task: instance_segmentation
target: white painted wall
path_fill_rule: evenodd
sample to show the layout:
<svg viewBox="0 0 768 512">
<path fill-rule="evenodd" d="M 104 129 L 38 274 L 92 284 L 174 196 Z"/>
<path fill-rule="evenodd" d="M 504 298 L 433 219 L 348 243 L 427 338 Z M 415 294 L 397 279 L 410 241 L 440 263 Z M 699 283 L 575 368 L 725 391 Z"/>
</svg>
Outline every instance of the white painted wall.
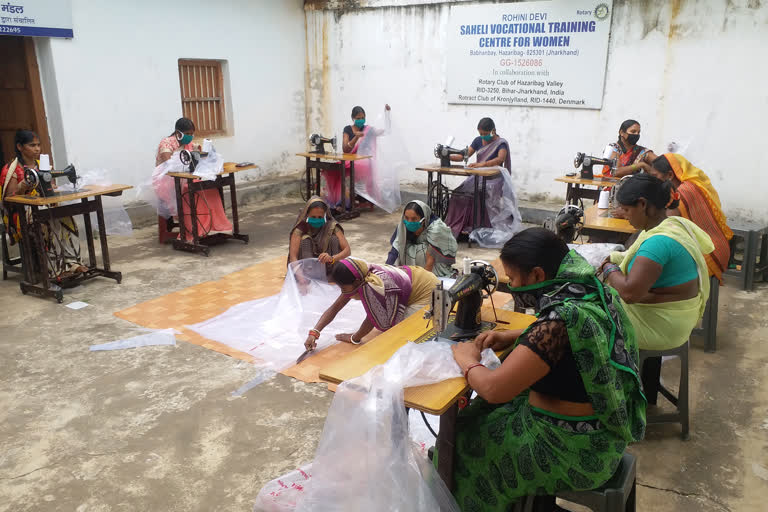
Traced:
<svg viewBox="0 0 768 512">
<path fill-rule="evenodd" d="M 37 50 L 57 166 L 72 162 L 80 169 L 105 168 L 111 182 L 137 185 L 152 174 L 156 149 L 161 138 L 170 134 L 181 111 L 178 58 L 227 59 L 229 99 L 234 130 L 231 137 L 214 139 L 218 151 L 229 161 L 254 161 L 262 169 L 242 174 L 251 180 L 263 175 L 298 171 L 304 162 L 292 154 L 305 148 L 305 34 L 303 0 L 234 0 L 167 2 L 136 0 L 131 2 L 76 0 L 72 2 L 75 39 L 37 39 Z"/>
<path fill-rule="evenodd" d="M 615 0 L 603 110 L 450 105 L 446 104 L 446 29 L 451 2 L 394 0 L 347 1 L 332 3 L 313 1 L 307 7 L 309 130 L 340 134 L 353 105 L 362 104 L 371 114 L 387 101 L 392 105 L 394 118 L 400 120 L 406 148 L 415 164 L 433 161 L 432 148 L 449 134 L 456 136 L 457 144 L 468 144 L 476 134 L 475 126 L 481 117 L 492 116 L 501 135 L 510 141 L 512 162 L 521 195 L 563 197 L 566 189 L 552 180 L 572 168 L 573 154 L 578 151 L 600 152 L 606 143 L 616 139 L 619 124 L 628 117 L 642 122 L 641 143 L 661 154 L 671 140 L 688 146 L 684 153 L 710 176 L 729 216 L 768 219 L 766 173 L 768 152 L 764 151 L 768 100 L 764 85 L 768 77 L 768 61 L 763 54 L 768 44 L 768 4 L 752 0 Z M 426 183 L 423 175 L 412 170 L 402 181 Z"/>
</svg>

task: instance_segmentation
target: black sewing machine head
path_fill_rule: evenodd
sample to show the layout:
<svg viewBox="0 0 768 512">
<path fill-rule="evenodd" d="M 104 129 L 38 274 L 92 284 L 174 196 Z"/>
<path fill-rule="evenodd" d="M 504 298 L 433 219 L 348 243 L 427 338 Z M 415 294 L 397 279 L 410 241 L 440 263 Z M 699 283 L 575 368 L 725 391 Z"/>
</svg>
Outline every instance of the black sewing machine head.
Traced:
<svg viewBox="0 0 768 512">
<path fill-rule="evenodd" d="M 202 156 L 200 152 L 196 151 L 190 151 L 185 149 L 180 152 L 179 157 L 183 165 L 188 167 L 190 173 L 194 173 L 196 168 L 199 163 Z"/>
<path fill-rule="evenodd" d="M 598 165 L 602 166 L 607 165 L 615 169 L 616 161 L 612 159 L 607 159 L 586 155 L 585 153 L 577 152 L 574 161 L 574 167 L 577 168 L 581 167 L 580 175 L 582 179 L 594 179 L 593 165 Z"/>
<path fill-rule="evenodd" d="M 38 190 L 39 194 L 44 197 L 50 197 L 55 195 L 53 185 L 55 178 L 62 177 L 66 177 L 70 183 L 72 183 L 74 189 L 77 190 L 77 176 L 75 167 L 71 164 L 62 170 L 42 170 L 31 168 L 25 168 L 25 181 L 32 187 Z"/>
<path fill-rule="evenodd" d="M 462 155 L 465 165 L 468 159 L 468 146 L 462 149 L 458 149 L 442 144 L 436 144 L 434 150 L 434 154 L 436 158 L 440 159 L 440 167 L 451 167 L 451 155 Z"/>
<path fill-rule="evenodd" d="M 567 243 L 571 243 L 575 241 L 583 224 L 583 210 L 579 207 L 575 205 L 567 205 L 562 208 L 554 219 L 549 219 L 544 223 L 544 227 L 551 230 L 560 238 Z"/>
<path fill-rule="evenodd" d="M 480 260 L 471 261 L 471 272 L 460 276 L 449 290 L 443 289 L 442 282 L 432 291 L 432 303 L 430 308 L 425 314 L 425 318 L 432 319 L 437 337 L 458 341 L 465 340 L 473 338 L 483 330 L 484 324 L 481 320 L 481 309 L 485 293 L 488 297 L 495 291 L 498 285 L 498 275 L 492 265 Z M 458 306 L 453 324 L 449 323 L 450 312 L 458 301 Z M 496 325 L 485 321 L 485 327 L 492 328 Z"/>
<path fill-rule="evenodd" d="M 330 138 L 324 137 L 316 133 L 309 136 L 309 144 L 314 147 L 309 153 L 326 154 L 325 145 L 330 143 L 335 153 L 337 146 L 337 141 L 336 137 Z"/>
</svg>

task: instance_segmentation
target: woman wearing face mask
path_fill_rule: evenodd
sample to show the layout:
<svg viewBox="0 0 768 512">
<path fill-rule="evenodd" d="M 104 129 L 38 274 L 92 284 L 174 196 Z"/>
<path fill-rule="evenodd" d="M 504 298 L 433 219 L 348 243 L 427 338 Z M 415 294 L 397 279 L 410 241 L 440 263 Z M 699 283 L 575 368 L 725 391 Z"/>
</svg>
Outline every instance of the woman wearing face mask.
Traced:
<svg viewBox="0 0 768 512">
<path fill-rule="evenodd" d="M 86 272 L 88 268 L 83 265 L 80 256 L 80 247 L 77 224 L 71 216 L 42 222 L 41 227 L 49 275 L 53 279 L 59 279 Z M 0 170 L 0 199 L 16 195 L 38 195 L 38 191 L 25 181 L 25 168 L 38 169 L 38 162 L 41 152 L 40 141 L 36 133 L 26 130 L 18 130 L 15 135 L 16 157 Z M 3 220 L 9 232 L 11 245 L 21 240 L 21 220 L 17 215 L 11 216 L 3 210 Z"/>
<path fill-rule="evenodd" d="M 537 311 L 538 319 L 525 330 L 491 331 L 480 334 L 473 342 L 456 344 L 453 348 L 454 357 L 477 396 L 457 417 L 454 467 L 455 497 L 464 510 L 502 510 L 523 496 L 597 488 L 613 475 L 628 444 L 644 438 L 646 405 L 638 376 L 638 350 L 632 327 L 617 294 L 597 281 L 592 266 L 549 230 L 532 227 L 515 235 L 504 245 L 500 255 L 513 295 Z M 480 350 L 488 347 L 498 350 L 514 347 L 501 366 L 493 371 L 480 364 Z"/>
<path fill-rule="evenodd" d="M 497 134 L 495 124 L 491 118 L 482 118 L 478 124 L 477 128 L 479 136 L 475 138 L 469 147 L 468 152 L 469 157 L 477 153 L 477 161 L 468 165 L 475 168 L 501 166 L 509 172 L 511 164 L 508 142 Z M 472 229 L 473 205 L 473 197 L 475 182 L 479 177 L 471 176 L 455 189 L 450 201 L 446 217 L 446 223 L 450 228 L 457 239 L 461 233 L 469 234 Z M 487 182 L 486 194 L 483 199 L 488 206 L 500 204 L 502 196 L 503 184 L 503 179 L 492 179 Z M 487 207 L 483 218 L 477 227 L 490 227 L 490 220 Z M 451 159 L 455 161 L 462 161 L 461 155 L 452 155 Z"/>
<path fill-rule="evenodd" d="M 198 235 L 203 236 L 217 232 L 231 232 L 233 228 L 226 215 L 221 197 L 216 189 L 209 189 L 196 192 L 195 201 L 198 226 Z M 156 167 L 169 160 L 173 155 L 179 159 L 177 152 L 184 149 L 192 152 L 195 148 L 192 142 L 195 131 L 194 123 L 189 118 L 181 118 L 176 121 L 174 132 L 169 136 L 161 140 L 156 155 Z M 166 205 L 176 205 L 175 190 L 172 183 L 173 178 L 164 175 L 160 183 L 155 183 L 155 191 L 160 201 Z M 182 191 L 183 216 L 186 230 L 186 240 L 193 240 L 189 195 L 185 179 Z"/>
<path fill-rule="evenodd" d="M 396 228 L 390 242 L 392 247 L 389 253 L 386 263 L 390 265 L 405 265 L 422 267 L 440 277 L 450 277 L 453 271 L 451 265 L 455 263 L 457 248 L 457 243 L 450 229 L 443 221 L 433 215 L 429 206 L 417 200 L 406 204 L 401 221 Z"/>
<path fill-rule="evenodd" d="M 351 299 L 362 300 L 367 316 L 356 333 L 335 335 L 337 340 L 357 344 L 374 328 L 384 332 L 417 311 L 430 304 L 432 291 L 440 281 L 433 274 L 420 267 L 380 265 L 370 264 L 355 258 L 346 258 L 334 264 L 329 280 L 337 284 L 342 292 L 338 299 L 325 311 L 307 337 L 305 344 L 307 350 L 314 349 L 321 330 L 329 324 Z"/>
<path fill-rule="evenodd" d="M 306 204 L 299 215 L 290 234 L 288 263 L 299 260 L 317 258 L 321 263 L 325 263 L 329 272 L 335 262 L 347 257 L 352 253 L 344 234 L 343 228 L 333 217 L 326 202 L 314 195 Z"/>
<path fill-rule="evenodd" d="M 704 255 L 713 252 L 714 246 L 708 234 L 688 219 L 675 216 L 667 217 L 667 209 L 678 207 L 678 197 L 670 181 L 664 182 L 650 175 L 643 174 L 630 177 L 617 193 L 617 199 L 629 222 L 636 228 L 642 230 L 634 244 L 625 252 L 613 252 L 601 267 L 604 281 L 618 292 L 636 332 L 639 347 L 644 349 L 663 350 L 677 347 L 685 343 L 703 315 L 709 293 L 708 271 Z M 661 364 L 660 357 L 647 362 L 643 371 L 643 380 L 649 404 L 656 404 L 656 392 Z"/>
<path fill-rule="evenodd" d="M 730 257 L 730 243 L 733 233 L 727 224 L 725 215 L 722 210 L 719 196 L 707 175 L 681 155 L 672 153 L 668 153 L 659 157 L 653 161 L 650 174 L 664 181 L 671 181 L 680 195 L 680 203 L 678 208 L 667 210 L 667 216 L 680 216 L 692 221 L 709 235 L 715 247 L 713 252 L 704 256 L 708 267 L 710 276 L 716 276 L 722 283 L 722 274 L 727 267 Z"/>
<path fill-rule="evenodd" d="M 387 104 L 385 108 L 385 121 L 387 125 L 384 129 L 374 128 L 367 123 L 365 110 L 360 106 L 353 107 L 351 115 L 352 123 L 343 128 L 342 149 L 343 153 L 357 154 L 362 146 L 366 147 L 363 152 L 367 155 L 375 157 L 376 147 L 376 137 L 384 134 L 390 129 L 390 121 L 389 114 L 391 107 Z M 362 186 L 368 196 L 376 196 L 378 191 L 374 171 L 372 167 L 376 163 L 371 159 L 355 161 L 355 183 Z M 342 207 L 341 188 L 341 174 L 337 171 L 325 171 L 326 185 L 326 200 L 334 208 Z M 373 204 L 361 195 L 359 201 L 359 206 L 373 208 Z M 350 162 L 345 162 L 345 176 L 349 176 Z M 345 202 L 349 204 L 349 196 Z"/>
<path fill-rule="evenodd" d="M 602 174 L 606 176 L 623 177 L 640 171 L 649 172 L 651 164 L 656 157 L 653 151 L 637 144 L 639 140 L 641 128 L 639 122 L 632 119 L 627 119 L 620 126 L 618 138 L 617 142 L 609 144 L 606 148 L 604 154 L 604 158 L 613 159 L 617 159 L 616 168 L 612 169 L 608 166 L 604 166 Z"/>
</svg>

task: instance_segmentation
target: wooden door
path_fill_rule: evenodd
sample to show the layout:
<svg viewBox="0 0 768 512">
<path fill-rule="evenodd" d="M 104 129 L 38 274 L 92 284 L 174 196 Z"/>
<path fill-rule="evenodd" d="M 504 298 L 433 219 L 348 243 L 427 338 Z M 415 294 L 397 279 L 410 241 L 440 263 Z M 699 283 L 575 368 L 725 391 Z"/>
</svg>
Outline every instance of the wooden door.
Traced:
<svg viewBox="0 0 768 512">
<path fill-rule="evenodd" d="M 37 61 L 33 42 L 31 38 L 21 37 L 0 36 L 0 108 L 0 160 L 3 166 L 15 157 L 14 140 L 15 132 L 20 129 L 34 130 L 41 139 L 42 153 L 51 154 L 51 149 Z"/>
</svg>

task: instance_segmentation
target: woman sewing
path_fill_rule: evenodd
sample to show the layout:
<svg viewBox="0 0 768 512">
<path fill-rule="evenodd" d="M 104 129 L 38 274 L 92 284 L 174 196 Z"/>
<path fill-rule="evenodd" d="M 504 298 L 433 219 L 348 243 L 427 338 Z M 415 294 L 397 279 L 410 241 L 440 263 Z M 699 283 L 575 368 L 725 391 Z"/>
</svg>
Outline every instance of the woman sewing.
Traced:
<svg viewBox="0 0 768 512">
<path fill-rule="evenodd" d="M 476 162 L 471 163 L 467 167 L 476 168 L 501 166 L 509 172 L 511 164 L 508 142 L 497 134 L 494 121 L 490 118 L 482 118 L 478 124 L 477 128 L 479 136 L 474 139 L 468 149 L 468 158 L 477 154 Z M 449 226 L 457 240 L 462 233 L 468 235 L 472 229 L 474 205 L 473 195 L 475 187 L 475 181 L 482 178 L 475 176 L 470 176 L 458 187 L 454 190 L 447 211 L 445 223 Z M 497 204 L 501 202 L 503 187 L 503 179 L 492 179 L 487 182 L 486 194 L 482 199 L 487 204 Z M 477 227 L 490 227 L 490 218 L 486 207 L 484 218 L 479 222 Z M 463 159 L 461 155 L 451 155 L 451 160 L 459 161 Z"/>
<path fill-rule="evenodd" d="M 58 280 L 87 272 L 88 268 L 81 263 L 80 248 L 77 225 L 72 217 L 40 221 L 44 247 L 39 249 L 44 250 L 47 260 L 49 278 Z M 16 132 L 14 141 L 16 154 L 14 160 L 4 166 L 0 172 L 0 200 L 16 195 L 38 195 L 38 191 L 25 180 L 25 168 L 39 170 L 38 163 L 41 151 L 40 140 L 36 133 L 26 130 L 20 130 Z M 16 213 L 12 219 L 3 211 L 3 221 L 7 227 L 12 245 L 21 239 L 21 221 Z M 32 222 L 28 217 L 25 222 Z"/>
<path fill-rule="evenodd" d="M 198 236 L 204 236 L 219 232 L 231 232 L 233 227 L 226 215 L 221 197 L 216 189 L 208 189 L 195 192 L 196 215 L 198 226 Z M 174 156 L 179 159 L 177 152 L 183 149 L 190 151 L 195 149 L 192 143 L 195 132 L 195 125 L 190 119 L 182 117 L 176 121 L 173 133 L 160 141 L 156 155 L 155 165 L 159 166 Z M 167 205 L 176 205 L 176 199 L 171 177 L 163 176 L 160 182 L 155 184 L 155 190 L 159 200 Z M 186 181 L 182 186 L 182 196 L 183 218 L 185 226 L 187 240 L 193 240 L 189 193 Z"/>
<path fill-rule="evenodd" d="M 676 216 L 667 216 L 667 210 L 677 208 L 679 202 L 671 181 L 663 182 L 647 173 L 630 177 L 617 194 L 618 203 L 632 226 L 642 231 L 626 252 L 615 252 L 600 266 L 604 282 L 617 291 L 635 331 L 639 347 L 643 349 L 662 350 L 678 347 L 687 341 L 691 332 L 702 317 L 709 294 L 708 270 L 704 255 L 713 252 L 714 246 L 708 234 L 688 219 Z M 655 404 L 661 362 L 660 358 L 647 360 L 643 373 L 643 381 L 649 403 Z"/>
<path fill-rule="evenodd" d="M 361 147 L 364 146 L 366 155 L 375 157 L 376 147 L 376 138 L 388 131 L 390 120 L 388 115 L 391 110 L 390 106 L 385 104 L 385 117 L 386 127 L 377 129 L 367 124 L 366 113 L 362 106 L 354 106 L 351 115 L 352 123 L 344 127 L 342 138 L 342 152 L 350 154 L 357 154 Z M 363 186 L 369 195 L 378 195 L 378 185 L 373 167 L 375 163 L 372 158 L 355 161 L 355 183 Z M 341 175 L 339 171 L 331 170 L 326 170 L 324 174 L 326 179 L 326 200 L 334 208 L 342 208 L 341 187 Z M 375 206 L 364 197 L 358 195 L 358 206 L 371 209 Z M 351 162 L 345 161 L 345 179 L 350 174 Z M 344 201 L 349 204 L 349 196 Z M 351 198 L 353 191 L 349 191 Z"/>
<path fill-rule="evenodd" d="M 343 227 L 334 218 L 327 203 L 317 196 L 313 196 L 306 204 L 300 213 L 290 233 L 288 264 L 298 260 L 309 259 L 315 259 L 326 264 L 328 273 L 334 263 L 351 255 L 351 249 L 344 235 Z"/>
<path fill-rule="evenodd" d="M 641 128 L 640 123 L 632 119 L 627 119 L 620 126 L 617 142 L 607 145 L 604 154 L 604 158 L 616 160 L 616 166 L 614 170 L 609 166 L 604 166 L 603 171 L 603 175 L 607 176 L 622 177 L 642 171 L 646 172 L 650 172 L 650 165 L 656 157 L 653 151 L 637 144 L 640 137 Z"/>
<path fill-rule="evenodd" d="M 454 357 L 477 396 L 457 417 L 454 468 L 455 496 L 462 510 L 505 510 L 522 496 L 598 488 L 614 474 L 627 444 L 644 438 L 646 405 L 638 376 L 638 350 L 632 326 L 617 295 L 594 278 L 594 267 L 548 230 L 532 227 L 511 237 L 499 255 L 516 301 L 536 310 L 538 319 L 525 330 L 491 331 L 480 334 L 473 343 L 458 343 L 453 348 Z M 500 367 L 492 371 L 479 363 L 482 348 L 498 350 L 514 347 Z"/>
<path fill-rule="evenodd" d="M 707 175 L 679 154 L 669 153 L 656 158 L 653 162 L 650 170 L 650 174 L 664 181 L 670 180 L 680 196 L 679 208 L 667 210 L 667 216 L 681 216 L 692 221 L 709 235 L 715 247 L 713 252 L 704 255 L 710 276 L 715 276 L 722 283 L 722 274 L 726 270 L 730 257 L 730 241 L 733 234 L 726 222 L 726 217 L 722 210 L 718 194 Z"/>
<path fill-rule="evenodd" d="M 435 275 L 420 267 L 380 265 L 370 264 L 355 258 L 346 258 L 334 264 L 329 280 L 338 285 L 341 290 L 341 295 L 322 315 L 313 329 L 310 329 L 305 345 L 307 350 L 314 349 L 322 329 L 329 324 L 351 299 L 361 300 L 367 315 L 356 333 L 335 335 L 337 340 L 358 345 L 366 335 L 374 328 L 384 332 L 417 311 L 430 304 L 432 291 L 439 282 Z"/>
<path fill-rule="evenodd" d="M 458 245 L 450 229 L 442 220 L 432 214 L 431 208 L 421 201 L 416 200 L 407 204 L 390 242 L 391 246 L 386 263 L 395 266 L 405 265 L 422 267 L 440 277 L 447 277 L 452 275 Z"/>
</svg>

